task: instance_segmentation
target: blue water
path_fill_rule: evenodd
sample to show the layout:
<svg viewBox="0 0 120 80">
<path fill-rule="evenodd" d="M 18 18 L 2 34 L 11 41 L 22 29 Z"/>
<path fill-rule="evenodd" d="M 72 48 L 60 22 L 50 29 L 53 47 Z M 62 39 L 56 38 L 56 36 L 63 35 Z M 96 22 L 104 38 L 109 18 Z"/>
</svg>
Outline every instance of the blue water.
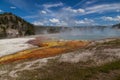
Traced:
<svg viewBox="0 0 120 80">
<path fill-rule="evenodd" d="M 56 36 L 56 37 L 60 39 L 71 40 L 95 40 L 109 38 L 113 38 L 120 37 L 120 29 L 106 28 L 104 29 L 82 29 L 84 30 L 75 29 L 68 31 L 62 32 Z"/>
</svg>

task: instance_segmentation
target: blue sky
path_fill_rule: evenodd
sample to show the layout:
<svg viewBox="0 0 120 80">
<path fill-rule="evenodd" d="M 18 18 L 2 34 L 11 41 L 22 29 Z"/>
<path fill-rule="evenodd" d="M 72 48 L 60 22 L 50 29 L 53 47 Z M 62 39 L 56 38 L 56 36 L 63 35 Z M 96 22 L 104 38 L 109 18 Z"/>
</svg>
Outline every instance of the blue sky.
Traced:
<svg viewBox="0 0 120 80">
<path fill-rule="evenodd" d="M 120 23 L 120 0 L 1 0 L 0 5 L 0 13 L 7 12 L 11 12 L 14 14 L 23 18 L 29 22 L 30 22 L 36 25 L 54 26 L 80 26 L 97 25 L 112 25 L 118 23 Z"/>
</svg>

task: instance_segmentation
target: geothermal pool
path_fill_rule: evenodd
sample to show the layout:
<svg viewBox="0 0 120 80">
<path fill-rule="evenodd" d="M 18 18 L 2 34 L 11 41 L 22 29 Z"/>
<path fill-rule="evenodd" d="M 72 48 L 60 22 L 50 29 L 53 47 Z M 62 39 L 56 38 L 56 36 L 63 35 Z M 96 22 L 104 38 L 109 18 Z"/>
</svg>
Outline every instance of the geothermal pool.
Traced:
<svg viewBox="0 0 120 80">
<path fill-rule="evenodd" d="M 108 38 L 113 38 L 120 37 L 120 29 L 114 29 L 110 28 L 100 29 L 94 28 L 96 29 L 85 29 L 83 30 L 75 29 L 68 31 L 70 30 L 63 32 L 62 32 L 55 34 L 40 34 L 32 36 L 30 36 L 22 38 L 6 39 L 1 39 L 0 42 L 0 57 L 11 54 L 16 53 L 16 52 L 32 48 L 33 48 L 37 47 L 30 44 L 27 43 L 27 41 L 28 41 L 35 38 L 36 37 L 42 36 L 43 38 L 45 37 L 50 38 L 54 40 L 54 39 L 61 40 L 59 39 L 66 40 L 96 40 Z"/>
<path fill-rule="evenodd" d="M 120 37 L 120 29 L 104 28 L 106 29 L 83 29 L 85 30 L 74 29 L 70 31 L 62 32 L 59 34 L 54 35 L 55 38 L 69 40 L 96 40 L 109 38 L 113 38 Z"/>
</svg>

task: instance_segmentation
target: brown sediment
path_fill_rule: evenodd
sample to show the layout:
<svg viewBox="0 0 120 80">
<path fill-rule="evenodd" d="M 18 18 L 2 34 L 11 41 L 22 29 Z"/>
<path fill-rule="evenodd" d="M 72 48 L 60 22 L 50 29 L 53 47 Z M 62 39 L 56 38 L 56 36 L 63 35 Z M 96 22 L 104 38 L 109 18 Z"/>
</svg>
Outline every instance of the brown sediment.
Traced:
<svg viewBox="0 0 120 80">
<path fill-rule="evenodd" d="M 20 60 L 29 59 L 40 58 L 44 58 L 58 55 L 59 54 L 65 53 L 76 50 L 80 48 L 82 48 L 88 45 L 89 42 L 83 41 L 51 41 L 53 42 L 48 42 L 40 43 L 39 46 L 43 46 L 38 48 L 22 51 L 11 55 L 5 56 L 0 58 L 0 63 L 12 62 Z"/>
</svg>

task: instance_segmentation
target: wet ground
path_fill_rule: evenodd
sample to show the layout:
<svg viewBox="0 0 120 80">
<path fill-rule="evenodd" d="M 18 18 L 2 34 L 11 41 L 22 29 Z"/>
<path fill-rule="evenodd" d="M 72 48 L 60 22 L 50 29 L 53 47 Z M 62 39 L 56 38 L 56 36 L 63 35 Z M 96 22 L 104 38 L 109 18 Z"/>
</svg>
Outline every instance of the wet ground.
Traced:
<svg viewBox="0 0 120 80">
<path fill-rule="evenodd" d="M 52 57 L 40 59 L 28 59 L 5 64 L 0 64 L 0 80 L 69 80 L 67 79 L 72 80 L 120 80 L 120 39 L 108 39 L 106 40 L 101 40 L 92 42 L 91 44 L 84 48 L 81 48 L 74 51 L 69 52 Z"/>
<path fill-rule="evenodd" d="M 120 40 L 119 35 L 120 37 L 120 31 L 117 29 L 111 30 L 109 27 L 108 29 L 100 30 L 93 29 L 89 30 L 81 30 L 83 31 L 78 30 L 74 30 L 66 32 L 62 32 L 57 34 L 48 34 L 28 36 L 23 38 L 9 39 L 4 39 L 0 40 L 0 62 L 1 60 L 0 67 L 0 80 L 120 80 Z M 82 40 L 86 42 L 85 43 L 87 42 L 88 44 L 84 46 L 81 46 L 81 43 L 78 42 Z M 69 40 L 73 40 L 73 42 L 69 42 Z M 12 54 L 17 52 L 17 54 L 12 55 Z M 78 41 L 76 44 L 76 40 Z M 52 54 L 54 53 L 55 55 Z"/>
</svg>

